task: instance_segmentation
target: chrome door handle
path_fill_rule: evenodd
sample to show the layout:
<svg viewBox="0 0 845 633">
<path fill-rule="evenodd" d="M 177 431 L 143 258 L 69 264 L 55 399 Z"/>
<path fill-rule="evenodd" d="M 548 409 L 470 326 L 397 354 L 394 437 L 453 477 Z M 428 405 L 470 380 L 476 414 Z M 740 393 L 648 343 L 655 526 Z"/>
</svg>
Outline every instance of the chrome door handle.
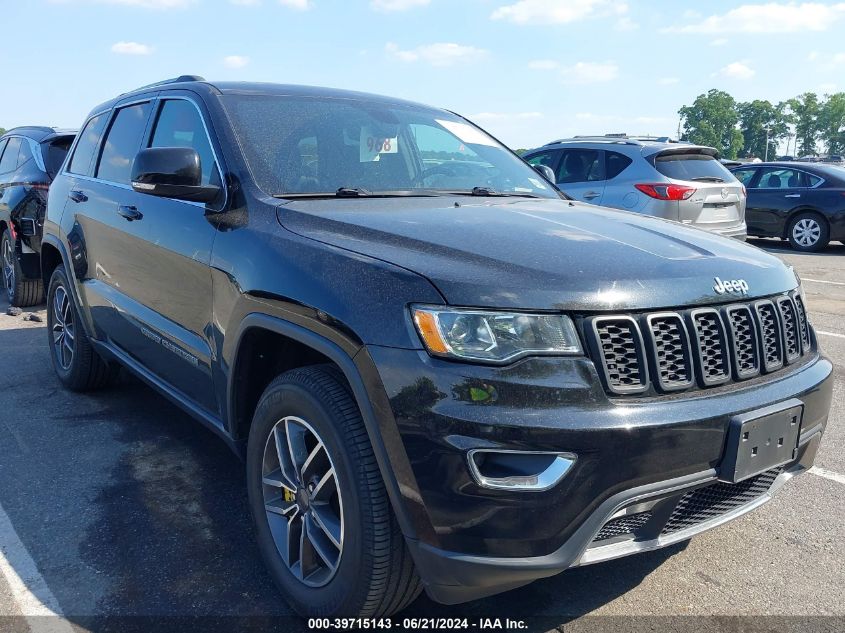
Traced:
<svg viewBox="0 0 845 633">
<path fill-rule="evenodd" d="M 68 194 L 68 198 L 73 201 L 77 203 L 84 202 L 88 200 L 87 195 L 83 192 L 79 190 L 71 190 Z"/>
<path fill-rule="evenodd" d="M 784 196 L 786 197 L 784 198 L 800 198 L 801 196 L 801 194 L 788 194 Z"/>
<path fill-rule="evenodd" d="M 141 212 L 139 212 L 135 206 L 123 205 L 118 206 L 118 214 L 125 218 L 125 219 L 129 221 L 140 220 L 143 216 Z"/>
<path fill-rule="evenodd" d="M 591 200 L 599 196 L 600 194 L 599 192 L 591 191 L 590 192 L 586 192 L 583 197 L 587 200 Z"/>
</svg>

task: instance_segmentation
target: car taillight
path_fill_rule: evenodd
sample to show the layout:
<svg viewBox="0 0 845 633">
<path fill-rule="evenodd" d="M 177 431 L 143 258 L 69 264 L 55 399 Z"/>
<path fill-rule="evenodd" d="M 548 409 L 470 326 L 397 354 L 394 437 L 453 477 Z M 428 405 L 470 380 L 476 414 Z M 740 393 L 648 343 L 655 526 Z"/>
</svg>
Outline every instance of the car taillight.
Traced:
<svg viewBox="0 0 845 633">
<path fill-rule="evenodd" d="M 635 186 L 638 190 L 655 199 L 677 201 L 689 199 L 695 192 L 696 188 L 681 185 L 665 184 L 636 184 Z"/>
</svg>

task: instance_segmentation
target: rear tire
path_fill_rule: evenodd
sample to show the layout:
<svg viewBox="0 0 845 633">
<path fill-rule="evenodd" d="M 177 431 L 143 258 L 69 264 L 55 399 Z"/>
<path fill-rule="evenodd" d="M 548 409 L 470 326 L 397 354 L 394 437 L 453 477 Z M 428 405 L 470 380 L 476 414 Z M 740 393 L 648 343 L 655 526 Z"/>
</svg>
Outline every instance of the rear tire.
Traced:
<svg viewBox="0 0 845 633">
<path fill-rule="evenodd" d="M 340 373 L 332 366 L 323 365 L 294 369 L 278 376 L 264 391 L 254 415 L 247 448 L 247 477 L 250 502 L 259 548 L 273 579 L 293 609 L 303 617 L 385 617 L 403 609 L 420 594 L 422 586 L 392 510 L 359 409 Z M 335 480 L 330 486 L 316 486 L 316 492 L 311 490 L 314 481 Z M 322 529 L 321 525 L 335 525 L 333 530 Z M 320 517 L 330 515 L 330 522 Z"/>
<path fill-rule="evenodd" d="M 811 212 L 800 212 L 793 217 L 789 224 L 786 237 L 793 249 L 803 252 L 818 252 L 826 248 L 830 240 L 830 230 L 827 221 L 817 213 Z"/>
<path fill-rule="evenodd" d="M 98 355 L 92 346 L 85 331 L 71 295 L 72 291 L 64 267 L 60 265 L 56 268 L 51 277 L 47 299 L 47 332 L 51 353 L 51 362 L 58 377 L 65 387 L 73 391 L 90 391 L 104 387 L 111 383 L 118 373 L 119 367 L 108 363 Z"/>
<path fill-rule="evenodd" d="M 2 267 L 2 283 L 11 306 L 20 307 L 28 307 L 36 305 L 42 302 L 44 297 L 43 283 L 40 279 L 36 280 L 30 280 L 25 278 L 15 253 L 16 246 L 9 229 L 5 229 L 0 240 L 0 267 Z"/>
</svg>

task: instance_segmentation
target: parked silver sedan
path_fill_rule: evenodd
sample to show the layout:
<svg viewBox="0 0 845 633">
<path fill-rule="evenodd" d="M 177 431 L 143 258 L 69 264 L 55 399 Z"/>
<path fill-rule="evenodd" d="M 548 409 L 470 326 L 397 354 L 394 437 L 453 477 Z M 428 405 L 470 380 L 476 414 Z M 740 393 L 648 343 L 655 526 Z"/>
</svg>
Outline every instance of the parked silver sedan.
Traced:
<svg viewBox="0 0 845 633">
<path fill-rule="evenodd" d="M 746 239 L 745 209 L 747 197 L 745 187 L 718 161 L 718 152 L 713 148 L 670 141 L 664 138 L 654 139 L 610 135 L 559 140 L 525 153 L 524 158 L 532 165 L 545 165 L 553 171 L 557 185 L 570 196 L 586 202 L 664 218 L 688 224 L 725 236 Z"/>
</svg>

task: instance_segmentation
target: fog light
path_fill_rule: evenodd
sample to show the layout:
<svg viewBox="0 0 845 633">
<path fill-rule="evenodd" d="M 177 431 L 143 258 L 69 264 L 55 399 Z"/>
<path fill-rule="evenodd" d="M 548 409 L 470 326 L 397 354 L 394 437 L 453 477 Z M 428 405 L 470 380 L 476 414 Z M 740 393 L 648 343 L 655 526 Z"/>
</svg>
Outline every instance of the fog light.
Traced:
<svg viewBox="0 0 845 633">
<path fill-rule="evenodd" d="M 565 476 L 577 459 L 574 454 L 566 453 L 486 449 L 475 449 L 468 452 L 468 461 L 471 474 L 477 483 L 484 488 L 504 490 L 538 492 L 547 490 L 553 487 Z"/>
</svg>

